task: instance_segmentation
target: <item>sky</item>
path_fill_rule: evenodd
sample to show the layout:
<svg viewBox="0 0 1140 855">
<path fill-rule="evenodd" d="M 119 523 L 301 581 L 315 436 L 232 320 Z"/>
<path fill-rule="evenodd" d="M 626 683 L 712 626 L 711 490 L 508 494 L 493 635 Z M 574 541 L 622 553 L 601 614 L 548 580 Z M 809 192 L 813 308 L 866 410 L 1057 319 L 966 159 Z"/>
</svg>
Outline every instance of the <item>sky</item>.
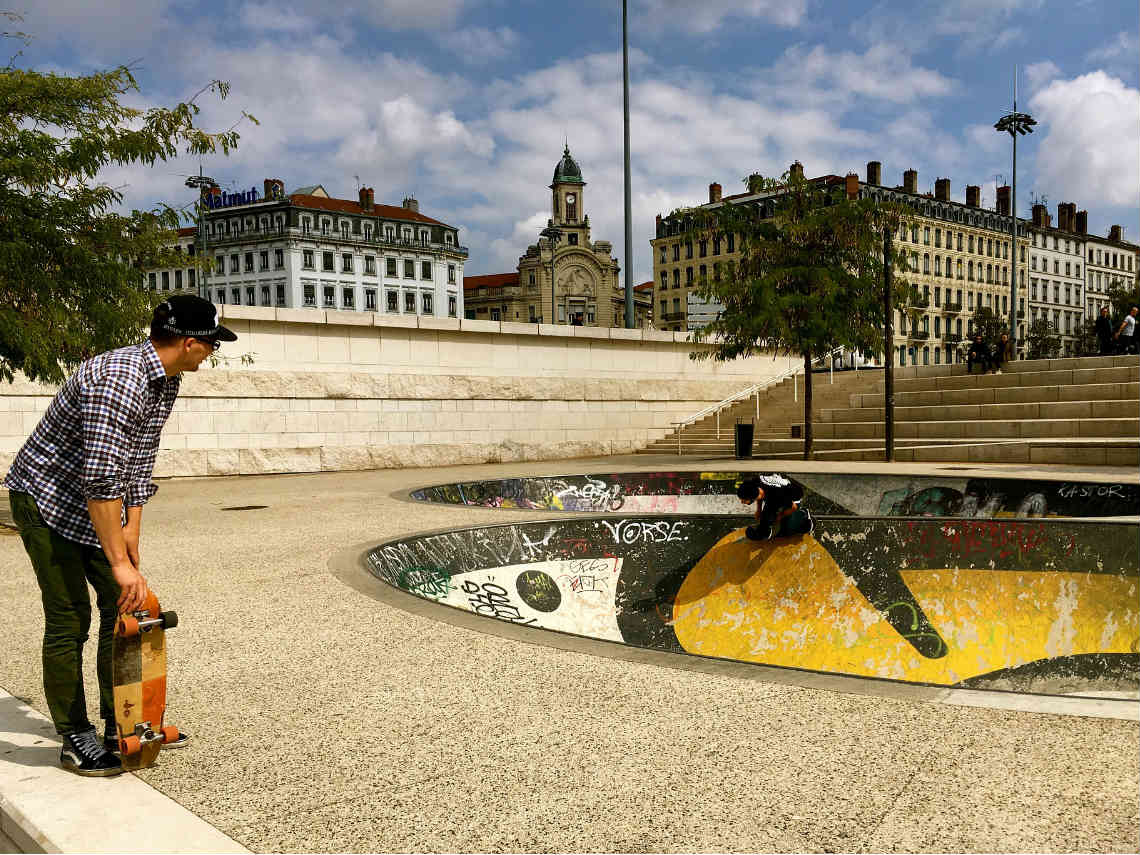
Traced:
<svg viewBox="0 0 1140 855">
<path fill-rule="evenodd" d="M 25 15 L 19 27 L 33 38 L 15 63 L 42 71 L 82 74 L 127 64 L 140 82 L 132 106 L 174 105 L 219 78 L 232 87 L 224 102 L 208 91 L 197 97 L 205 130 L 238 129 L 240 145 L 229 157 L 181 158 L 154 166 L 108 170 L 103 179 L 122 190 L 124 208 L 193 202 L 183 180 L 201 168 L 228 189 L 260 188 L 263 177 L 281 177 L 288 189 L 320 183 L 335 197 L 355 199 L 358 186 L 373 186 L 377 202 L 396 204 L 412 193 L 425 214 L 459 228 L 460 242 L 470 248 L 466 275 L 512 271 L 549 216 L 549 183 L 565 142 L 582 169 L 593 240 L 609 240 L 624 270 L 622 29 L 620 0 L 292 0 L 21 0 L 5 5 Z M 995 186 L 1012 178 L 1010 138 L 991 127 L 1012 105 L 1016 66 L 1019 108 L 1038 119 L 1036 132 L 1018 143 L 1017 212 L 1027 218 L 1034 199 L 1045 199 L 1056 222 L 1056 204 L 1070 201 L 1089 211 L 1089 229 L 1102 235 L 1119 223 L 1126 239 L 1140 242 L 1140 11 L 1135 0 L 700 0 L 629 0 L 633 255 L 634 282 L 652 279 L 650 248 L 656 214 L 707 201 L 710 181 L 740 193 L 750 172 L 779 177 L 797 159 L 808 175 L 865 173 L 868 160 L 882 161 L 884 184 L 901 184 L 904 169 L 918 170 L 920 192 L 932 192 L 935 178 L 950 177 L 953 199 L 963 200 L 966 184 L 981 185 L 983 206 L 993 207 Z"/>
</svg>

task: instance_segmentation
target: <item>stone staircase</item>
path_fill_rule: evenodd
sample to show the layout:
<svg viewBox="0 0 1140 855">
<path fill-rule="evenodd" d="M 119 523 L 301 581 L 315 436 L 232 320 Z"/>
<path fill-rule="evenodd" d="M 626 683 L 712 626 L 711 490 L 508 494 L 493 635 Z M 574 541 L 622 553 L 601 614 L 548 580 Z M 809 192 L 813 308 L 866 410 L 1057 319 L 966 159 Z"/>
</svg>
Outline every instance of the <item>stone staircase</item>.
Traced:
<svg viewBox="0 0 1140 855">
<path fill-rule="evenodd" d="M 964 365 L 895 368 L 895 459 L 901 461 L 1013 462 L 1135 466 L 1140 464 L 1140 359 L 1134 356 L 1035 360 L 1010 363 L 1001 375 L 966 375 Z M 837 373 L 835 385 L 828 384 L 826 374 L 815 374 L 815 458 L 882 461 L 884 444 L 883 373 L 878 370 Z M 793 403 L 784 383 L 762 398 L 753 451 L 756 457 L 802 457 L 802 440 L 792 434 L 802 426 L 802 381 L 799 377 L 801 402 Z M 737 417 L 755 417 L 755 398 L 721 414 L 721 438 L 717 439 L 707 420 L 683 431 L 681 453 L 712 457 L 733 455 L 733 426 Z M 673 433 L 643 450 L 650 453 L 677 453 L 677 436 Z"/>
</svg>

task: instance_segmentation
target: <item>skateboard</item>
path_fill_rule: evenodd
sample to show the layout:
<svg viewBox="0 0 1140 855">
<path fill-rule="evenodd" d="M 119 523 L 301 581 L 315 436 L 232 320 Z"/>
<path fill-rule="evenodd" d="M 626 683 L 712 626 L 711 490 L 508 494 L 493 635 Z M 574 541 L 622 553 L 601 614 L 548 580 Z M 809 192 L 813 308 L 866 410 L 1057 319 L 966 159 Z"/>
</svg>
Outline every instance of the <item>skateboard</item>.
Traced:
<svg viewBox="0 0 1140 855">
<path fill-rule="evenodd" d="M 154 763 L 163 745 L 178 738 L 178 729 L 164 724 L 166 700 L 166 659 L 165 630 L 177 627 L 178 619 L 175 611 L 161 612 L 157 598 L 153 593 L 149 593 L 141 610 L 121 614 L 116 623 L 113 639 L 112 670 L 113 695 L 121 761 L 124 770 L 132 771 L 148 767 Z"/>
</svg>

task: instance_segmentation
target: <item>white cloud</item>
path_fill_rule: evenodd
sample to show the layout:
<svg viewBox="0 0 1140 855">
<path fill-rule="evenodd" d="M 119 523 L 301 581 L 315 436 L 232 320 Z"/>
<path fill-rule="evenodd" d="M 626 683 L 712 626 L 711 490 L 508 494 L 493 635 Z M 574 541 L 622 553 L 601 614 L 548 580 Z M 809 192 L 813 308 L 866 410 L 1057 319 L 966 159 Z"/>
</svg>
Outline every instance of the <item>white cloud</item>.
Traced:
<svg viewBox="0 0 1140 855">
<path fill-rule="evenodd" d="M 1121 31 L 1107 44 L 1099 47 L 1089 52 L 1086 57 L 1087 61 L 1094 63 L 1102 63 L 1124 58 L 1135 60 L 1137 53 L 1140 53 L 1140 39 L 1135 32 Z"/>
<path fill-rule="evenodd" d="M 245 4 L 238 14 L 239 27 L 246 32 L 272 32 L 298 34 L 315 31 L 315 21 L 299 14 L 294 10 L 265 2 L 251 2 Z"/>
<path fill-rule="evenodd" d="M 1140 138 L 1140 91 L 1099 70 L 1070 80 L 1056 80 L 1032 96 L 1030 106 L 1044 135 L 1037 149 L 1037 180 L 1059 197 L 1088 200 L 1113 205 L 1135 207 L 1137 189 L 1140 185 L 1140 166 L 1137 161 L 1137 142 Z"/>
<path fill-rule="evenodd" d="M 805 89 L 827 96 L 829 100 L 844 101 L 853 96 L 896 103 L 908 103 L 916 100 L 949 95 L 955 87 L 954 81 L 935 70 L 915 66 L 907 55 L 888 44 L 874 44 L 863 53 L 830 50 L 819 44 L 809 49 L 802 45 L 790 46 L 775 64 L 764 72 L 762 78 L 777 81 L 773 89 L 785 92 L 787 101 L 795 101 Z"/>
<path fill-rule="evenodd" d="M 700 34 L 710 33 L 734 19 L 757 20 L 786 28 L 793 28 L 803 23 L 807 10 L 807 0 L 706 0 L 698 5 L 686 0 L 638 0 L 631 15 L 638 14 L 642 25 L 656 30 L 669 29 L 679 29 Z"/>
<path fill-rule="evenodd" d="M 172 20 L 168 3 L 163 0 L 102 0 L 98 4 L 86 0 L 51 0 L 47 2 L 32 3 L 24 15 L 25 21 L 15 28 L 30 34 L 37 45 L 52 46 L 64 43 L 72 48 L 73 58 L 85 64 L 107 65 L 129 62 L 138 57 L 153 56 L 155 43 L 171 28 Z"/>
<path fill-rule="evenodd" d="M 297 4 L 312 16 L 334 20 L 357 19 L 387 30 L 433 30 L 441 27 L 452 28 L 467 7 L 474 5 L 477 0 L 360 0 L 344 3 L 330 3 L 326 0 L 301 0 Z"/>
<path fill-rule="evenodd" d="M 1024 76 L 1031 92 L 1038 90 L 1044 84 L 1054 79 L 1060 75 L 1060 68 L 1051 61 L 1047 60 L 1027 65 L 1024 70 Z"/>
<path fill-rule="evenodd" d="M 504 26 L 493 29 L 477 27 L 437 33 L 435 37 L 437 42 L 453 56 L 468 65 L 478 65 L 504 59 L 517 49 L 520 43 L 519 34 L 509 27 Z"/>
</svg>

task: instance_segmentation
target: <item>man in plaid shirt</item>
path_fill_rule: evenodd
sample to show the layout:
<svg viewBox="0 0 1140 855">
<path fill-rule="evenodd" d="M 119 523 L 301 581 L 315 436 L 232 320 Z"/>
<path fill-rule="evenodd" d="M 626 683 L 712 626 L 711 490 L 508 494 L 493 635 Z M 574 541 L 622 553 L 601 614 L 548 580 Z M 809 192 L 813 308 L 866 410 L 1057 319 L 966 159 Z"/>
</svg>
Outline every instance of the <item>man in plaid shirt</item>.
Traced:
<svg viewBox="0 0 1140 855">
<path fill-rule="evenodd" d="M 192 295 L 175 295 L 155 309 L 147 342 L 106 352 L 83 363 L 60 390 L 15 459 L 5 479 L 14 518 L 38 579 L 45 613 L 43 652 L 44 688 L 52 719 L 63 740 L 61 766 L 83 776 L 108 776 L 122 773 L 120 760 L 108 749 L 117 741 L 112 700 L 111 658 L 113 629 L 118 613 L 140 609 L 147 595 L 147 583 L 140 571 L 139 547 L 142 507 L 157 490 L 151 479 L 161 432 L 178 394 L 182 372 L 193 371 L 223 343 L 237 337 L 220 323 L 215 306 Z M 94 588 L 100 616 L 97 663 L 101 715 L 106 727 L 103 745 L 88 718 L 82 673 L 82 651 L 92 622 L 88 583 Z"/>
</svg>

